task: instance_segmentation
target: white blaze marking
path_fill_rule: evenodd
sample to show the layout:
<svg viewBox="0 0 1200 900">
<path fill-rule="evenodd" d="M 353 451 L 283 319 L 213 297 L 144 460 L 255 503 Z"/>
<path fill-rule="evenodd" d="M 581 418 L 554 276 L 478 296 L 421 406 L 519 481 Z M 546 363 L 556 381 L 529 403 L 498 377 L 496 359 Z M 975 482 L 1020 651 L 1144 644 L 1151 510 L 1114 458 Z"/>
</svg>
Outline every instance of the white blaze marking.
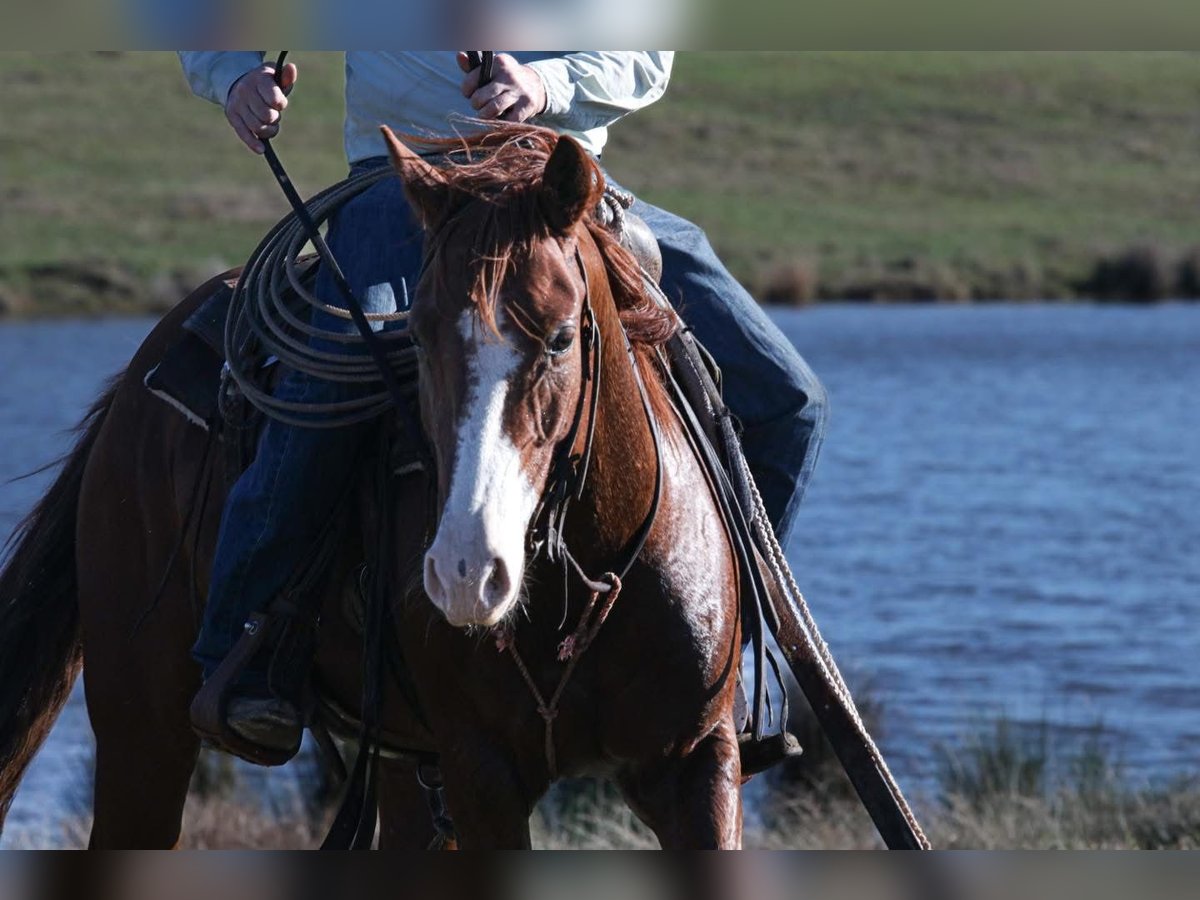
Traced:
<svg viewBox="0 0 1200 900">
<path fill-rule="evenodd" d="M 460 427 L 456 459 L 446 511 L 448 515 L 480 517 L 489 536 L 515 529 L 523 532 L 536 504 L 537 498 L 522 467 L 520 454 L 503 428 L 503 414 L 510 386 L 510 379 L 520 360 L 515 347 L 492 336 L 476 337 L 474 317 L 465 312 L 459 326 L 468 354 L 468 394 L 465 405 L 465 416 Z"/>
<path fill-rule="evenodd" d="M 449 492 L 436 540 L 430 550 L 447 595 L 433 598 L 448 614 L 453 609 L 459 621 L 468 616 L 475 620 L 492 618 L 482 599 L 484 586 L 478 582 L 485 568 L 497 557 L 505 564 L 512 586 L 506 601 L 515 599 L 524 562 L 524 532 L 539 499 L 522 467 L 521 454 L 504 430 L 503 416 L 510 389 L 510 379 L 521 360 L 515 346 L 491 336 L 478 335 L 473 315 L 467 311 L 458 323 L 467 359 L 468 384 Z"/>
</svg>

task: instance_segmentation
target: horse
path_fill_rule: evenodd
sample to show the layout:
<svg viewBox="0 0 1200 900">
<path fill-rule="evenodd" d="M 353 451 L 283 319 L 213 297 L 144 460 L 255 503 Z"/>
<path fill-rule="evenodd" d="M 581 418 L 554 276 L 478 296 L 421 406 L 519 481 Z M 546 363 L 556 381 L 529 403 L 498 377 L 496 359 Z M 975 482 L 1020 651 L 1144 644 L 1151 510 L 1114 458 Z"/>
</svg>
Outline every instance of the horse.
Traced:
<svg viewBox="0 0 1200 900">
<path fill-rule="evenodd" d="M 609 777 L 665 848 L 736 848 L 741 842 L 740 762 L 733 709 L 741 646 L 737 561 L 708 477 L 667 394 L 659 348 L 678 326 L 673 314 L 648 297 L 636 261 L 592 215 L 605 187 L 602 171 L 574 140 L 534 126 L 500 124 L 491 132 L 431 144 L 456 160 L 436 166 L 384 128 L 393 167 L 425 229 L 425 263 L 408 321 L 419 355 L 419 419 L 434 463 L 426 476 L 404 479 L 391 499 L 389 601 L 396 640 L 439 759 L 447 804 L 461 847 L 518 848 L 530 846 L 529 819 L 536 803 L 557 777 L 587 775 Z M 180 335 L 182 323 L 216 283 L 203 286 L 166 315 L 88 413 L 58 478 L 14 534 L 11 555 L 0 577 L 0 813 L 7 810 L 22 774 L 49 730 L 81 668 L 96 743 L 93 848 L 165 848 L 177 845 L 189 782 L 200 745 L 187 716 L 201 676 L 188 651 L 196 635 L 226 486 L 207 434 L 145 391 L 142 379 Z M 315 669 L 324 691 L 345 711 L 360 710 L 362 638 L 347 621 L 341 597 L 366 540 L 348 530 L 320 599 L 322 613 Z M 411 762 L 384 758 L 379 770 L 380 847 L 425 847 L 435 835 Z M 414 706 L 393 685 L 384 692 L 382 718 L 388 733 L 414 732 Z M 557 524 L 550 541 L 530 538 L 548 517 Z"/>
</svg>

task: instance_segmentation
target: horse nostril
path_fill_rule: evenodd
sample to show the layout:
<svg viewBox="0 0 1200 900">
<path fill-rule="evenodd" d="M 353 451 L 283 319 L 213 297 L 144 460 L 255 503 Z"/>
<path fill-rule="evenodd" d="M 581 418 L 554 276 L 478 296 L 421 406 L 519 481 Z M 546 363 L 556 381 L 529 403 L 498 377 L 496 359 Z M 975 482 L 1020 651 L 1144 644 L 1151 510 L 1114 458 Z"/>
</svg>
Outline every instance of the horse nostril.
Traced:
<svg viewBox="0 0 1200 900">
<path fill-rule="evenodd" d="M 502 559 L 494 558 L 490 567 L 491 571 L 484 587 L 484 599 L 490 604 L 494 604 L 506 598 L 510 592 L 511 584 L 506 565 Z"/>
<path fill-rule="evenodd" d="M 436 562 L 431 554 L 427 554 L 425 558 L 424 578 L 426 593 L 432 598 L 436 598 L 441 597 L 444 593 L 443 587 L 437 573 Z"/>
</svg>

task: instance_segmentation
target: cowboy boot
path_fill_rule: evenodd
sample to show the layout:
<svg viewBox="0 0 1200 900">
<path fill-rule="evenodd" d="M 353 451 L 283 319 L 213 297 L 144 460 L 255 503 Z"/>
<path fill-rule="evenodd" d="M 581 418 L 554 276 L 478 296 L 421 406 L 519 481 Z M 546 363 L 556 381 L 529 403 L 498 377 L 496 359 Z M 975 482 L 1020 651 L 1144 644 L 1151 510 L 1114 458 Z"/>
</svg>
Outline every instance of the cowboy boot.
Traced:
<svg viewBox="0 0 1200 900">
<path fill-rule="evenodd" d="M 259 692 L 243 692 L 235 688 L 227 702 L 225 721 L 228 728 L 237 735 L 250 743 L 272 751 L 287 751 L 299 745 L 304 731 L 304 718 L 297 706 L 286 699 Z"/>
</svg>

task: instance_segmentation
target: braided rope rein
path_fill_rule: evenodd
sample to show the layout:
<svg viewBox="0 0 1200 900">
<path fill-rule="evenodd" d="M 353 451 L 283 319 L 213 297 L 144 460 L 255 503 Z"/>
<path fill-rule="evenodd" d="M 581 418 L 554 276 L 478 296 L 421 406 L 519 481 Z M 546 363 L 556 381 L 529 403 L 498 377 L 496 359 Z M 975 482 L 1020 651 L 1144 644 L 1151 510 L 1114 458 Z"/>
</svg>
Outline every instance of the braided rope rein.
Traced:
<svg viewBox="0 0 1200 900">
<path fill-rule="evenodd" d="M 803 637 L 808 653 L 820 663 L 823 676 L 852 720 L 859 738 L 863 743 L 873 763 L 883 778 L 896 804 L 922 849 L 931 850 L 932 845 L 904 796 L 880 749 L 869 732 L 828 646 L 821 633 L 789 566 L 782 548 L 767 517 L 764 502 L 743 455 L 736 454 L 741 470 L 749 486 L 754 505 L 750 521 L 767 552 L 776 580 L 786 588 L 794 600 L 803 624 Z"/>
</svg>

